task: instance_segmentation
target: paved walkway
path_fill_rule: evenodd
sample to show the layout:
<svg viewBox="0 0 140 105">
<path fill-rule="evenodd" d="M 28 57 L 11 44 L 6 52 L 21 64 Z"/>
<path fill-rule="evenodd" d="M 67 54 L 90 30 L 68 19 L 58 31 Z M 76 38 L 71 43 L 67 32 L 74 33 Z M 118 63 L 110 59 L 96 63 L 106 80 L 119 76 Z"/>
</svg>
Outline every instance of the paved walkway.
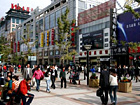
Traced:
<svg viewBox="0 0 140 105">
<path fill-rule="evenodd" d="M 31 92 L 32 93 L 36 96 L 35 97 L 31 105 L 101 105 L 101 103 L 100 98 L 96 96 L 96 92 L 97 88 L 91 88 L 87 86 L 86 85 L 86 80 L 83 80 L 83 74 L 82 72 L 80 76 L 81 78 L 81 85 L 77 85 L 69 84 L 69 80 L 67 79 L 67 88 L 65 89 L 63 88 L 62 90 L 60 87 L 60 80 L 59 78 L 56 82 L 56 89 L 51 89 L 51 93 L 48 93 L 44 90 L 46 90 L 46 84 L 45 80 L 41 81 L 40 91 L 38 93 L 35 89 L 35 85 L 32 89 Z M 117 92 L 118 98 L 118 104 L 116 105 L 140 105 L 140 82 L 136 83 L 133 80 L 133 91 L 131 93 L 127 93 Z M 110 98 L 109 100 L 109 105 L 110 103 Z M 23 77 L 19 78 L 22 79 L 22 78 Z M 68 74 L 67 77 L 68 78 Z"/>
</svg>

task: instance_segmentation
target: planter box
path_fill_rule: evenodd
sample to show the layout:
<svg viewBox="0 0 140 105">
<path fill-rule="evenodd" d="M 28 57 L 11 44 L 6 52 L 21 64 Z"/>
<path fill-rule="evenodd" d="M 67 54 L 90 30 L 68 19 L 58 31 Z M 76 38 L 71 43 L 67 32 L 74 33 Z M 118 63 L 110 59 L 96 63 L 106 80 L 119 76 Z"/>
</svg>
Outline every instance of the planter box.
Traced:
<svg viewBox="0 0 140 105">
<path fill-rule="evenodd" d="M 118 87 L 118 91 L 125 92 L 131 92 L 132 90 L 132 82 L 119 82 Z"/>
<path fill-rule="evenodd" d="M 99 87 L 99 79 L 89 79 L 89 87 Z"/>
</svg>

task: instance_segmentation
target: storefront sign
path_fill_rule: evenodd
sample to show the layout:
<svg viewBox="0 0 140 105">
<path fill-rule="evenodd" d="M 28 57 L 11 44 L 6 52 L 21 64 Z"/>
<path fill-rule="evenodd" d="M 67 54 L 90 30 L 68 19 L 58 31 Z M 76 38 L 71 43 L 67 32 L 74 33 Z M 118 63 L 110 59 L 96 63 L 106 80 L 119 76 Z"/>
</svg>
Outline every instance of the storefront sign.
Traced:
<svg viewBox="0 0 140 105">
<path fill-rule="evenodd" d="M 28 61 L 36 61 L 36 56 L 28 56 Z"/>
<path fill-rule="evenodd" d="M 111 0 L 107 2 L 106 2 L 92 8 L 90 8 L 90 9 L 85 11 L 78 14 L 78 25 L 80 25 L 88 23 L 92 21 L 93 21 L 106 17 L 110 15 L 110 8 L 115 8 L 116 6 L 116 0 Z"/>
<path fill-rule="evenodd" d="M 109 61 L 110 58 L 100 58 L 100 61 Z"/>
<path fill-rule="evenodd" d="M 119 47 L 117 48 L 113 48 L 113 55 L 126 55 L 128 50 L 127 51 L 127 47 Z"/>
</svg>

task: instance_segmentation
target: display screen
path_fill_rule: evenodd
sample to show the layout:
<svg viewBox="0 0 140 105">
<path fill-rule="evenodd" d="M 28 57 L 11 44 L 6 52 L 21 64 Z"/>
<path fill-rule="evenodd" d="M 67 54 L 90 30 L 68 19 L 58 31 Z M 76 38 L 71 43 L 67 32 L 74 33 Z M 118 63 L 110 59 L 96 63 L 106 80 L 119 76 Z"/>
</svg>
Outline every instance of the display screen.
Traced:
<svg viewBox="0 0 140 105">
<path fill-rule="evenodd" d="M 87 50 L 84 48 L 84 45 L 89 44 L 93 45 L 91 46 L 91 50 L 94 49 L 102 49 L 103 47 L 103 30 L 101 30 L 99 31 L 93 32 L 85 34 L 82 35 L 83 39 L 83 50 Z"/>
<path fill-rule="evenodd" d="M 118 39 L 119 41 L 123 40 L 121 41 L 132 42 L 139 42 L 140 40 L 140 18 L 135 18 L 135 17 L 132 13 L 128 12 L 126 13 L 120 14 L 117 18 L 117 31 Z M 135 10 L 136 12 L 140 12 L 140 8 L 139 8 Z"/>
</svg>

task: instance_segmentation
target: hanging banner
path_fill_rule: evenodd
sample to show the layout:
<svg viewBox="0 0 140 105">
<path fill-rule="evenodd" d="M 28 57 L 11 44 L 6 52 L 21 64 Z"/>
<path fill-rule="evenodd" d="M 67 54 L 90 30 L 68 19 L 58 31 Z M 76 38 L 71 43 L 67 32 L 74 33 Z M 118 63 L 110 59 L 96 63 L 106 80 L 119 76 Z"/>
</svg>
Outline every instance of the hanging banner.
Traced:
<svg viewBox="0 0 140 105">
<path fill-rule="evenodd" d="M 44 47 L 44 33 L 43 32 L 39 35 L 41 35 L 40 47 Z"/>
</svg>

